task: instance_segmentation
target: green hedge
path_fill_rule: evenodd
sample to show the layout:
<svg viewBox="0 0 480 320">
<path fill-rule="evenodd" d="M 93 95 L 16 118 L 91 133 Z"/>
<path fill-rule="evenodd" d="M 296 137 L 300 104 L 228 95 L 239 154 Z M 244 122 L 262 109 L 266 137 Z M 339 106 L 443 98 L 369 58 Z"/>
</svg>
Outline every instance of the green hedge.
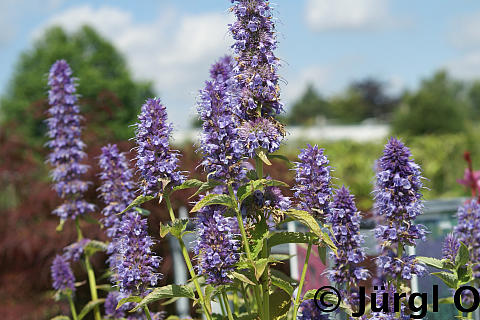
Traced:
<svg viewBox="0 0 480 320">
<path fill-rule="evenodd" d="M 468 191 L 455 181 L 462 177 L 466 166 L 463 156 L 464 150 L 469 150 L 472 154 L 474 164 L 480 170 L 480 143 L 479 145 L 480 132 L 468 133 L 428 136 L 422 136 L 402 139 L 410 148 L 416 162 L 422 167 L 425 187 L 424 194 L 426 200 L 441 198 L 457 197 L 468 195 Z M 296 159 L 298 152 L 298 147 L 303 147 L 308 143 L 312 144 L 316 143 L 324 149 L 334 170 L 333 175 L 335 179 L 333 183 L 337 186 L 347 185 L 356 196 L 359 207 L 363 209 L 371 208 L 372 201 L 372 192 L 374 180 L 374 163 L 382 154 L 383 144 L 387 141 L 363 143 L 348 141 L 296 141 L 288 144 L 280 151 L 284 153 L 291 159 Z"/>
</svg>

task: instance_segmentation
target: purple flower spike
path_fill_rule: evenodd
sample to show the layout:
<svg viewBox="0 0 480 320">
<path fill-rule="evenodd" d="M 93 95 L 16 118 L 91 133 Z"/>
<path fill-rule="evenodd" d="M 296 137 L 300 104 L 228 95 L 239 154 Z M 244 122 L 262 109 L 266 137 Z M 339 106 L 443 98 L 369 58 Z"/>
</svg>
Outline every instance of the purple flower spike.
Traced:
<svg viewBox="0 0 480 320">
<path fill-rule="evenodd" d="M 297 317 L 297 320 L 328 320 L 329 316 L 326 314 L 322 314 L 322 313 L 319 308 L 315 305 L 315 301 L 313 299 L 309 299 L 302 302 L 299 308 L 300 313 Z"/>
<path fill-rule="evenodd" d="M 86 214 L 94 211 L 95 206 L 82 198 L 90 183 L 82 180 L 81 176 L 87 172 L 88 166 L 80 163 L 86 156 L 83 150 L 85 146 L 81 139 L 81 124 L 82 118 L 79 107 L 77 106 L 76 85 L 72 76 L 72 71 L 66 61 L 60 60 L 53 64 L 50 70 L 48 81 L 49 89 L 49 103 L 50 107 L 48 111 L 50 118 L 46 120 L 48 128 L 48 135 L 50 139 L 46 144 L 52 151 L 46 160 L 53 168 L 51 175 L 55 185 L 54 189 L 65 202 L 52 212 L 63 220 L 74 219 L 79 215 Z"/>
<path fill-rule="evenodd" d="M 245 168 L 240 164 L 243 157 L 243 148 L 238 136 L 238 128 L 240 124 L 240 120 L 235 114 L 234 110 L 236 106 L 229 97 L 229 90 L 232 90 L 231 85 L 233 62 L 230 56 L 225 56 L 212 66 L 210 71 L 211 77 L 211 81 L 207 81 L 204 89 L 200 91 L 198 99 L 198 112 L 203 123 L 203 132 L 200 138 L 200 147 L 203 157 L 201 165 L 204 167 L 208 174 L 213 173 L 213 177 L 220 180 L 227 180 L 231 178 L 241 178 L 244 174 Z"/>
<path fill-rule="evenodd" d="M 279 79 L 277 72 L 280 60 L 275 57 L 274 51 L 277 46 L 275 27 L 270 4 L 265 0 L 232 0 L 233 5 L 232 10 L 237 19 L 229 28 L 235 42 L 233 46 L 237 63 L 234 69 L 235 77 L 239 88 L 240 102 L 246 115 L 245 120 L 251 120 L 256 117 L 257 108 L 261 106 L 261 115 L 274 116 L 283 112 L 283 106 L 279 99 L 280 92 L 278 83 Z"/>
<path fill-rule="evenodd" d="M 337 247 L 337 255 L 332 255 L 333 262 L 334 266 L 328 272 L 330 280 L 339 283 L 349 283 L 351 288 L 356 285 L 359 280 L 366 280 L 369 275 L 367 270 L 358 266 L 358 264 L 365 260 L 365 253 L 361 246 L 364 240 L 360 233 L 360 224 L 361 216 L 355 205 L 354 197 L 345 186 L 342 186 L 335 195 L 328 211 L 327 222 L 331 224 L 333 233 L 333 239 Z"/>
<path fill-rule="evenodd" d="M 200 274 L 204 275 L 207 283 L 219 285 L 233 282 L 228 277 L 229 273 L 234 270 L 234 265 L 239 261 L 241 244 L 238 238 L 240 233 L 236 218 L 224 217 L 224 208 L 219 206 L 208 206 L 199 211 L 196 222 L 197 240 L 194 249 L 195 254 L 198 256 L 198 263 L 197 267 Z"/>
<path fill-rule="evenodd" d="M 140 189 L 144 196 L 158 196 L 166 185 L 165 181 L 172 183 L 174 185 L 180 184 L 184 181 L 184 177 L 178 169 L 178 164 L 179 152 L 175 150 L 171 150 L 169 144 L 169 139 L 171 134 L 172 128 L 171 124 L 167 123 L 167 115 L 165 106 L 161 104 L 160 99 L 148 99 L 142 107 L 140 115 L 138 117 L 139 123 L 137 124 L 136 135 L 137 151 L 136 163 L 142 178 Z"/>
<path fill-rule="evenodd" d="M 147 230 L 147 220 L 138 214 L 134 213 L 126 216 L 122 222 L 118 232 L 119 237 L 116 241 L 117 251 L 117 270 L 120 292 L 127 294 L 134 294 L 143 296 L 147 294 L 149 286 L 155 286 L 160 276 L 156 271 L 160 264 L 162 259 L 154 254 L 150 249 L 154 243 Z"/>
<path fill-rule="evenodd" d="M 412 160 L 410 151 L 402 142 L 395 138 L 391 138 L 386 145 L 382 156 L 377 163 L 374 210 L 381 223 L 375 228 L 375 236 L 381 243 L 383 254 L 377 258 L 377 263 L 382 272 L 395 278 L 399 276 L 403 279 L 410 280 L 414 274 L 421 275 L 426 271 L 425 267 L 416 260 L 414 256 L 403 255 L 399 260 L 397 256 L 392 250 L 404 245 L 416 246 L 416 239 L 425 240 L 426 230 L 424 226 L 414 224 L 415 218 L 422 213 L 423 208 L 422 195 L 419 190 L 423 187 L 420 167 Z"/>
<path fill-rule="evenodd" d="M 263 149 L 271 153 L 272 153 L 279 149 L 283 138 L 282 128 L 275 121 L 265 118 L 257 118 L 257 119 L 244 122 L 238 129 L 238 134 L 245 150 L 245 152 L 249 157 L 254 158 L 257 150 Z"/>
<path fill-rule="evenodd" d="M 458 209 L 457 216 L 458 220 L 458 224 L 454 229 L 459 241 L 463 242 L 468 247 L 470 255 L 470 261 L 474 263 L 480 261 L 480 204 L 474 199 L 468 201 Z M 474 276 L 476 279 L 480 279 L 480 266 L 476 264 L 473 268 Z"/>
<path fill-rule="evenodd" d="M 72 261 L 76 261 L 80 260 L 82 254 L 83 254 L 85 246 L 92 240 L 88 239 L 84 239 L 86 238 L 83 239 L 78 241 L 64 248 L 64 253 L 63 255 L 65 259 Z"/>
<path fill-rule="evenodd" d="M 298 157 L 300 161 L 295 163 L 295 185 L 293 189 L 295 191 L 294 195 L 300 202 L 300 208 L 311 213 L 318 218 L 322 218 L 321 212 L 326 213 L 331 196 L 331 192 L 330 183 L 331 179 L 329 162 L 327 158 L 324 154 L 324 150 L 314 146 L 308 145 L 306 149 L 302 149 Z"/>
<path fill-rule="evenodd" d="M 445 238 L 442 250 L 442 259 L 446 259 L 453 263 L 454 263 L 459 249 L 460 248 L 460 244 L 457 238 L 453 233 L 449 233 Z"/>
<path fill-rule="evenodd" d="M 53 281 L 52 287 L 56 290 L 63 290 L 70 289 L 71 291 L 75 291 L 75 285 L 74 287 L 75 279 L 73 273 L 71 269 L 70 265 L 66 259 L 60 255 L 57 255 L 53 261 L 51 268 L 51 274 Z"/>
</svg>

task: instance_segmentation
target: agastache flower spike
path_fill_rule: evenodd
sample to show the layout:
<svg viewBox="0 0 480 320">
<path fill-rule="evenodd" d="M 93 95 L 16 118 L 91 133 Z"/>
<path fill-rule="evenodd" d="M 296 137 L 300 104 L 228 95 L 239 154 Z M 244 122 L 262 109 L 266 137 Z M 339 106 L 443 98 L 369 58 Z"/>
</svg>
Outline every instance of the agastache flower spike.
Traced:
<svg viewBox="0 0 480 320">
<path fill-rule="evenodd" d="M 332 254 L 333 268 L 327 272 L 331 281 L 338 283 L 347 283 L 352 287 L 360 280 L 366 280 L 369 274 L 367 270 L 358 266 L 365 258 L 364 250 L 361 246 L 364 240 L 360 233 L 360 213 L 355 206 L 354 197 L 344 185 L 335 194 L 328 210 L 327 221 L 331 225 L 333 233 L 333 240 L 337 247 L 337 255 Z"/>
<path fill-rule="evenodd" d="M 64 290 L 69 289 L 75 292 L 75 285 L 74 287 L 75 279 L 69 263 L 63 256 L 57 255 L 54 259 L 51 268 L 51 274 L 53 281 L 52 287 L 56 290 Z"/>
<path fill-rule="evenodd" d="M 420 167 L 412 160 L 410 151 L 402 142 L 395 138 L 391 138 L 385 146 L 384 153 L 377 163 L 374 210 L 381 223 L 375 228 L 375 236 L 380 241 L 384 251 L 382 256 L 378 257 L 377 263 L 385 273 L 394 276 L 399 276 L 403 279 L 411 279 L 412 274 L 422 274 L 426 269 L 412 256 L 399 257 L 392 252 L 392 248 L 398 248 L 404 245 L 416 246 L 416 239 L 425 239 L 426 230 L 424 226 L 414 224 L 415 218 L 422 213 L 423 205 L 420 189 L 423 187 Z"/>
<path fill-rule="evenodd" d="M 238 129 L 238 134 L 243 146 L 245 154 L 252 158 L 256 156 L 257 149 L 258 150 L 264 149 L 270 153 L 272 153 L 279 149 L 283 136 L 282 129 L 279 123 L 272 119 L 264 118 L 257 118 L 257 119 L 244 122 Z"/>
<path fill-rule="evenodd" d="M 296 320 L 328 320 L 329 316 L 326 314 L 322 314 L 322 313 L 319 308 L 315 305 L 315 301 L 312 299 L 308 299 L 310 300 L 306 300 L 299 306 L 300 315 L 298 315 Z"/>
<path fill-rule="evenodd" d="M 442 259 L 446 259 L 450 261 L 451 263 L 455 263 L 455 259 L 457 255 L 458 251 L 460 247 L 460 244 L 457 238 L 453 233 L 449 233 L 445 238 L 442 250 Z"/>
<path fill-rule="evenodd" d="M 48 135 L 50 139 L 46 144 L 52 151 L 48 157 L 47 162 L 54 168 L 51 172 L 57 194 L 64 200 L 63 204 L 52 212 L 63 220 L 74 219 L 79 215 L 94 212 L 95 206 L 82 199 L 90 183 L 82 180 L 81 176 L 87 172 L 88 166 L 80 163 L 86 156 L 84 151 L 85 145 L 81 139 L 81 125 L 82 117 L 78 106 L 74 79 L 72 77 L 72 71 L 66 61 L 60 60 L 52 65 L 49 74 L 48 83 L 50 87 L 49 94 L 49 103 L 50 107 L 48 111 L 50 118 L 46 120 L 48 128 Z"/>
<path fill-rule="evenodd" d="M 458 222 L 457 226 L 454 229 L 459 241 L 463 243 L 468 247 L 470 255 L 470 261 L 475 263 L 480 261 L 480 204 L 474 199 L 472 199 L 463 204 L 458 210 L 457 214 Z M 473 274 L 476 279 L 480 279 L 480 267 L 478 264 L 473 267 Z"/>
<path fill-rule="evenodd" d="M 178 151 L 170 149 L 169 142 L 169 138 L 171 134 L 172 128 L 171 124 L 167 123 L 167 115 L 165 106 L 161 104 L 160 99 L 148 99 L 142 107 L 140 115 L 138 117 L 139 122 L 136 129 L 136 141 L 137 145 L 136 150 L 137 154 L 136 159 L 136 165 L 142 177 L 140 188 L 141 192 L 144 196 L 158 196 L 169 182 L 174 185 L 181 184 L 184 178 L 180 171 L 178 171 L 178 161 L 179 155 Z"/>
<path fill-rule="evenodd" d="M 244 175 L 244 169 L 240 162 L 243 157 L 243 149 L 238 136 L 238 128 L 240 124 L 240 120 L 235 114 L 234 110 L 237 106 L 232 103 L 227 91 L 232 90 L 232 73 L 233 63 L 230 56 L 225 56 L 213 65 L 210 70 L 211 80 L 206 82 L 205 88 L 201 90 L 198 99 L 198 112 L 203 123 L 203 132 L 200 138 L 200 147 L 203 157 L 201 164 L 208 173 L 214 173 L 213 177 L 220 180 L 226 180 L 232 178 L 239 178 L 239 175 Z"/>
<path fill-rule="evenodd" d="M 198 213 L 196 220 L 196 224 L 197 240 L 195 244 L 194 251 L 197 256 L 198 261 L 197 268 L 200 274 L 204 275 L 207 283 L 218 285 L 230 283 L 232 282 L 228 275 L 235 269 L 234 265 L 239 261 L 241 244 L 239 238 L 239 229 L 236 218 L 230 217 L 223 216 L 225 209 L 222 207 L 213 205 L 202 208 Z"/>
<path fill-rule="evenodd" d="M 322 218 L 320 213 L 324 213 L 328 210 L 328 206 L 331 196 L 331 192 L 330 183 L 331 179 L 329 162 L 327 158 L 324 154 L 324 150 L 314 146 L 308 145 L 306 149 L 302 149 L 298 157 L 300 161 L 295 163 L 295 185 L 293 189 L 295 198 L 299 200 L 299 204 L 302 209 L 311 213 L 318 218 Z"/>
</svg>

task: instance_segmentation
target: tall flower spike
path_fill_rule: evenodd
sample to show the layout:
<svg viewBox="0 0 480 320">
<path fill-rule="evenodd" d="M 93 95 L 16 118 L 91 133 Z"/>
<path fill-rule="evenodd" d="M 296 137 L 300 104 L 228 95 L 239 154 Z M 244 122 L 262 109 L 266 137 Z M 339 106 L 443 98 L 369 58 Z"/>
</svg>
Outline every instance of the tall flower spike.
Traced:
<svg viewBox="0 0 480 320">
<path fill-rule="evenodd" d="M 63 256 L 57 255 L 54 259 L 51 268 L 51 274 L 53 282 L 52 285 L 55 290 L 64 290 L 68 289 L 75 292 L 75 285 L 74 287 L 75 279 L 73 273 L 71 269 L 70 265 Z"/>
<path fill-rule="evenodd" d="M 172 128 L 171 124 L 167 123 L 167 115 L 165 106 L 161 104 L 160 99 L 148 99 L 142 107 L 140 115 L 138 117 L 139 122 L 136 129 L 136 141 L 137 145 L 136 150 L 137 153 L 136 160 L 137 167 L 142 177 L 140 189 L 144 196 L 158 196 L 169 181 L 174 185 L 183 183 L 184 178 L 178 169 L 178 161 L 179 155 L 178 151 L 170 149 L 169 140 L 171 134 Z"/>
<path fill-rule="evenodd" d="M 329 162 L 327 158 L 324 154 L 324 150 L 314 146 L 308 145 L 306 149 L 302 149 L 298 157 L 300 161 L 295 163 L 295 177 L 294 196 L 299 200 L 300 208 L 311 213 L 318 218 L 324 218 L 320 213 L 324 213 L 328 210 L 328 206 L 331 196 L 331 192 L 330 183 L 331 179 Z"/>
<path fill-rule="evenodd" d="M 459 208 L 457 213 L 458 223 L 454 230 L 458 238 L 458 240 L 465 244 L 468 248 L 470 253 L 470 261 L 474 263 L 480 261 L 480 205 L 475 198 L 466 202 Z M 474 276 L 476 279 L 480 279 L 480 267 L 478 264 L 473 267 Z"/>
<path fill-rule="evenodd" d="M 404 279 L 411 279 L 412 274 L 422 274 L 426 269 L 416 261 L 414 256 L 405 256 L 400 259 L 390 250 L 401 245 L 415 246 L 417 239 L 425 240 L 426 231 L 424 226 L 414 224 L 415 218 L 422 213 L 423 205 L 420 190 L 422 186 L 420 167 L 412 160 L 410 151 L 402 142 L 395 138 L 391 138 L 385 146 L 384 153 L 377 163 L 374 210 L 381 223 L 375 228 L 375 235 L 385 250 L 384 254 L 378 258 L 378 264 L 383 271 L 391 275 L 400 275 Z"/>
<path fill-rule="evenodd" d="M 257 118 L 257 119 L 244 122 L 238 129 L 238 134 L 243 146 L 245 154 L 252 158 L 256 156 L 257 149 L 258 150 L 264 149 L 270 153 L 272 153 L 279 149 L 283 136 L 281 125 L 277 122 L 271 119 L 265 118 Z"/>
<path fill-rule="evenodd" d="M 147 295 L 149 286 L 155 286 L 160 276 L 156 271 L 160 264 L 162 259 L 154 254 L 150 249 L 154 243 L 147 230 L 147 220 L 136 213 L 125 216 L 121 224 L 118 234 L 118 239 L 116 240 L 118 262 L 117 263 L 117 270 L 120 292 L 127 294 L 134 294 L 142 296 Z"/>
<path fill-rule="evenodd" d="M 361 246 L 364 240 L 360 233 L 360 213 L 357 209 L 354 201 L 354 197 L 345 186 L 342 186 L 335 195 L 328 211 L 327 222 L 331 224 L 333 233 L 333 239 L 338 249 L 337 255 L 332 255 L 333 267 L 328 273 L 330 280 L 339 283 L 346 283 L 353 287 L 360 280 L 366 280 L 368 276 L 368 271 L 358 266 L 365 258 L 364 250 Z"/>
<path fill-rule="evenodd" d="M 239 260 L 240 255 L 239 252 L 241 244 L 238 238 L 240 233 L 236 219 L 231 217 L 224 217 L 224 208 L 219 206 L 208 206 L 201 209 L 198 213 L 196 220 L 196 224 L 197 240 L 195 244 L 194 251 L 197 256 L 198 262 L 197 267 L 200 274 L 204 275 L 206 279 L 206 283 L 211 283 L 216 285 L 220 285 L 232 282 L 228 277 L 229 273 L 234 270 L 234 266 Z"/>
<path fill-rule="evenodd" d="M 442 259 L 446 259 L 450 261 L 451 263 L 455 263 L 455 259 L 457 255 L 458 251 L 460 247 L 460 244 L 457 238 L 454 233 L 449 233 L 445 238 L 442 250 Z"/>
<path fill-rule="evenodd" d="M 83 194 L 87 191 L 89 183 L 82 180 L 81 176 L 87 172 L 88 166 L 80 163 L 86 156 L 83 150 L 85 146 L 81 139 L 81 124 L 82 118 L 77 102 L 75 83 L 72 77 L 72 71 L 66 61 L 60 60 L 53 64 L 50 70 L 48 79 L 49 91 L 49 103 L 50 107 L 48 111 L 50 118 L 46 120 L 48 128 L 48 135 L 50 139 L 46 145 L 52 150 L 47 159 L 48 163 L 55 168 L 50 173 L 55 184 L 54 188 L 59 195 L 65 202 L 52 212 L 63 220 L 74 219 L 79 215 L 93 212 L 96 207 L 83 199 Z"/>
<path fill-rule="evenodd" d="M 240 124 L 240 119 L 236 116 L 234 111 L 235 105 L 231 103 L 227 92 L 232 89 L 232 73 L 233 63 L 230 56 L 225 56 L 213 65 L 210 70 L 211 80 L 206 82 L 205 88 L 201 90 L 198 99 L 198 112 L 203 123 L 203 132 L 200 138 L 200 147 L 203 157 L 201 165 L 204 167 L 208 174 L 214 173 L 214 178 L 221 180 L 226 180 L 232 178 L 241 178 L 245 171 L 241 163 L 243 156 L 243 150 L 238 135 L 238 128 Z"/>
</svg>

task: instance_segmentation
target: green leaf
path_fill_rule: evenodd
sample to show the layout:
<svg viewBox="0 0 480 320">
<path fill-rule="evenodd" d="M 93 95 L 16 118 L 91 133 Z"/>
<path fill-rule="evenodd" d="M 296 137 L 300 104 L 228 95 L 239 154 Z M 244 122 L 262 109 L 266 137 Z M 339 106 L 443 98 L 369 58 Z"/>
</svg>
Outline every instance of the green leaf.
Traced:
<svg viewBox="0 0 480 320">
<path fill-rule="evenodd" d="M 177 219 L 172 225 L 170 228 L 170 233 L 177 238 L 180 238 L 182 234 L 182 233 L 186 228 L 189 222 L 189 220 L 187 219 Z"/>
<path fill-rule="evenodd" d="M 460 242 L 460 247 L 457 253 L 457 255 L 455 259 L 455 264 L 456 268 L 458 268 L 465 265 L 468 262 L 469 258 L 469 252 L 467 247 L 464 243 Z"/>
<path fill-rule="evenodd" d="M 156 288 L 144 298 L 139 303 L 135 308 L 130 311 L 133 312 L 152 302 L 157 301 L 161 299 L 176 297 L 185 297 L 190 299 L 195 300 L 195 296 L 193 290 L 187 286 L 182 286 L 173 284 L 162 287 Z"/>
<path fill-rule="evenodd" d="M 274 320 L 281 319 L 285 319 L 289 311 L 291 304 L 292 306 L 291 300 L 291 296 L 286 292 L 282 290 L 277 290 L 272 294 L 270 296 L 270 303 L 269 307 L 270 319 Z"/>
<path fill-rule="evenodd" d="M 230 196 L 223 194 L 209 194 L 196 203 L 194 207 L 192 208 L 190 212 L 196 212 L 200 210 L 202 208 L 209 205 L 221 205 L 226 206 L 231 208 L 235 207 Z"/>
<path fill-rule="evenodd" d="M 258 255 L 261 251 L 263 247 L 263 243 L 266 238 L 268 237 L 269 232 L 268 227 L 265 220 L 262 219 L 261 221 L 256 224 L 254 229 L 251 232 L 251 239 L 250 239 L 253 243 L 251 247 L 251 255 L 252 259 L 256 259 Z"/>
<path fill-rule="evenodd" d="M 172 190 L 172 192 L 176 191 L 181 190 L 192 188 L 200 188 L 203 184 L 203 182 L 197 179 L 191 179 L 187 180 L 183 183 L 181 185 L 175 186 Z"/>
<path fill-rule="evenodd" d="M 267 156 L 267 155 L 264 150 L 260 149 L 258 149 L 255 151 L 258 157 L 267 165 L 272 165 Z"/>
<path fill-rule="evenodd" d="M 243 313 L 239 315 L 233 314 L 234 320 L 258 320 L 259 318 L 257 313 L 251 313 L 253 314 L 247 313 Z"/>
<path fill-rule="evenodd" d="M 292 296 L 294 289 L 289 282 L 288 282 L 283 279 L 272 274 L 271 277 L 271 281 L 274 286 L 278 287 L 288 293 L 290 297 Z"/>
<path fill-rule="evenodd" d="M 118 213 L 118 215 L 120 215 L 130 210 L 135 207 L 139 206 L 144 203 L 156 198 L 153 196 L 139 196 L 129 204 L 122 212 Z"/>
<path fill-rule="evenodd" d="M 459 286 L 466 284 L 472 281 L 473 279 L 473 271 L 471 267 L 472 266 L 462 265 L 464 266 L 459 266 L 457 270 L 457 278 L 459 282 Z"/>
<path fill-rule="evenodd" d="M 448 297 L 446 298 L 442 298 L 438 300 L 439 304 L 454 304 L 454 298 L 452 297 Z"/>
<path fill-rule="evenodd" d="M 101 304 L 104 303 L 105 299 L 99 299 L 88 302 L 87 304 L 86 304 L 78 315 L 78 320 L 80 320 L 84 318 L 92 309 Z"/>
<path fill-rule="evenodd" d="M 255 276 L 258 281 L 263 274 L 267 265 L 268 261 L 265 257 L 254 262 L 255 264 Z"/>
<path fill-rule="evenodd" d="M 222 182 L 214 180 L 209 180 L 205 182 L 200 186 L 200 187 L 193 195 L 189 197 L 189 199 L 194 197 L 199 194 L 203 192 L 214 188 L 215 187 L 223 184 Z"/>
<path fill-rule="evenodd" d="M 256 170 L 249 170 L 246 175 L 249 180 L 258 180 L 258 176 Z"/>
<path fill-rule="evenodd" d="M 152 213 L 150 211 L 139 207 L 135 207 L 134 210 L 138 212 L 139 214 L 144 216 L 147 217 Z"/>
<path fill-rule="evenodd" d="M 318 245 L 317 248 L 319 256 L 323 264 L 323 265 L 327 266 L 327 247 L 322 245 Z"/>
<path fill-rule="evenodd" d="M 266 156 L 270 159 L 279 159 L 284 161 L 287 162 L 288 165 L 291 166 L 291 162 L 286 156 L 278 154 L 269 154 Z"/>
<path fill-rule="evenodd" d="M 161 238 L 163 238 L 170 233 L 171 227 L 169 224 L 166 224 L 160 223 L 159 230 L 159 234 Z"/>
<path fill-rule="evenodd" d="M 318 289 L 310 289 L 312 290 L 308 290 L 304 295 L 302 299 L 303 300 L 315 299 L 314 298 L 315 294 L 317 290 Z"/>
<path fill-rule="evenodd" d="M 273 247 L 279 245 L 287 243 L 309 243 L 309 237 L 307 234 L 300 232 L 275 232 L 270 235 L 268 242 L 269 247 Z"/>
<path fill-rule="evenodd" d="M 99 290 L 100 290 L 108 292 L 115 291 L 115 289 L 111 286 L 113 285 L 107 284 L 100 284 L 102 285 L 98 285 L 95 287 Z"/>
<path fill-rule="evenodd" d="M 457 277 L 453 274 L 448 272 L 436 272 L 431 274 L 434 275 L 441 279 L 447 286 L 453 289 L 457 289 L 458 281 Z"/>
<path fill-rule="evenodd" d="M 51 318 L 51 320 L 70 320 L 70 317 L 64 315 L 61 315 L 57 316 L 53 317 L 55 318 Z"/>
<path fill-rule="evenodd" d="M 430 257 L 418 256 L 417 255 L 416 259 L 421 262 L 429 266 L 439 269 L 444 269 L 444 264 L 442 260 Z"/>
<path fill-rule="evenodd" d="M 84 250 L 87 255 L 90 256 L 96 252 L 101 251 L 106 251 L 108 247 L 109 246 L 105 243 L 101 241 L 95 240 L 91 240 L 85 245 Z"/>
<path fill-rule="evenodd" d="M 246 275 L 239 272 L 232 272 L 232 276 L 240 281 L 251 285 L 255 285 L 255 282 L 254 282 L 247 277 Z"/>
<path fill-rule="evenodd" d="M 66 221 L 67 220 L 61 219 L 57 227 L 56 228 L 56 232 L 61 232 L 63 229 L 64 225 Z"/>
<path fill-rule="evenodd" d="M 121 299 L 118 303 L 116 309 L 118 309 L 124 304 L 130 302 L 138 303 L 138 302 L 142 301 L 142 297 L 138 296 L 129 296 L 129 297 Z"/>
<path fill-rule="evenodd" d="M 300 222 L 305 225 L 316 235 L 327 245 L 329 246 L 332 251 L 336 254 L 337 250 L 336 246 L 327 234 L 321 230 L 320 226 L 310 213 L 302 210 L 291 209 L 286 212 L 289 216 Z"/>
</svg>

